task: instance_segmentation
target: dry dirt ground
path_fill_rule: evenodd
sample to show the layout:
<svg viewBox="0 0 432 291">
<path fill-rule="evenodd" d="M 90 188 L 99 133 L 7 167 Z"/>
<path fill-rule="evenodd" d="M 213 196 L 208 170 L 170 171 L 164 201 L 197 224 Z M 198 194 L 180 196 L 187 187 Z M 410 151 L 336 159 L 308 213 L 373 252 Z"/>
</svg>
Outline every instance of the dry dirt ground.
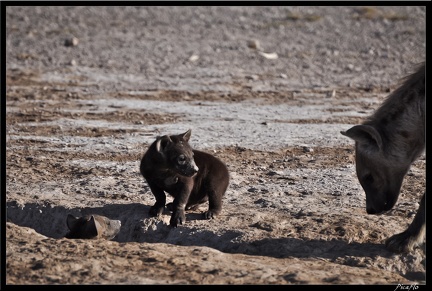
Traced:
<svg viewBox="0 0 432 291">
<path fill-rule="evenodd" d="M 380 216 L 366 215 L 364 194 L 355 175 L 354 144 L 338 132 L 359 123 L 377 107 L 414 65 L 425 57 L 425 7 L 144 7 L 19 7 L 6 7 L 6 124 L 5 128 L 6 152 L 5 198 L 6 223 L 2 226 L 6 239 L 4 287 L 17 284 L 293 284 L 301 285 L 382 284 L 394 289 L 400 284 L 407 286 L 426 284 L 426 253 L 424 244 L 410 254 L 392 254 L 382 245 L 386 238 L 405 229 L 416 213 L 420 197 L 426 186 L 426 155 L 413 164 L 404 182 L 400 198 L 393 210 Z M 148 145 L 159 135 L 181 133 L 192 128 L 191 146 L 212 153 L 227 164 L 231 178 L 220 216 L 212 220 L 202 220 L 200 214 L 208 205 L 187 213 L 187 223 L 176 228 L 168 226 L 170 214 L 167 210 L 161 218 L 151 218 L 147 214 L 155 199 L 139 172 L 139 162 Z M 68 213 L 76 215 L 99 214 L 122 221 L 121 231 L 113 240 L 64 239 Z M 73 45 L 67 42 L 74 36 L 79 40 Z"/>
</svg>

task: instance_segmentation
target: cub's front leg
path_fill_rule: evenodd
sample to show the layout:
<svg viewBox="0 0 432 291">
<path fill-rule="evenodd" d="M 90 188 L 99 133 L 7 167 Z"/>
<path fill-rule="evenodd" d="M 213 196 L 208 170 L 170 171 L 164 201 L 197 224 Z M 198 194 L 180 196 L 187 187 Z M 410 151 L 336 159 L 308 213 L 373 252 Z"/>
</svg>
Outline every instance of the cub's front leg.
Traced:
<svg viewBox="0 0 432 291">
<path fill-rule="evenodd" d="M 185 181 L 182 181 L 182 183 L 179 183 L 177 190 L 179 192 L 175 195 L 173 195 L 175 198 L 172 204 L 172 210 L 173 212 L 170 221 L 170 226 L 176 227 L 180 224 L 181 225 L 186 222 L 185 209 L 191 192 L 193 188 L 193 182 L 190 178 Z"/>
<path fill-rule="evenodd" d="M 150 183 L 148 183 L 152 192 L 155 197 L 156 201 L 154 205 L 150 207 L 149 214 L 149 216 L 154 217 L 159 217 L 163 212 L 165 207 L 166 201 L 166 197 L 165 193 L 163 189 L 159 187 L 154 183 L 148 182 Z"/>
</svg>

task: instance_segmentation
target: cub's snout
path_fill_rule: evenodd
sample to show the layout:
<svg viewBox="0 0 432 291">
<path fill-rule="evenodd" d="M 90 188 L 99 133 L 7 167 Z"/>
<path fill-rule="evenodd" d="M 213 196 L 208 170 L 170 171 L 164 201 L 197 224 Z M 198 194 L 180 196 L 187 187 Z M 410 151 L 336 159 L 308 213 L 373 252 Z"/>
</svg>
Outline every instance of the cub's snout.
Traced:
<svg viewBox="0 0 432 291">
<path fill-rule="evenodd" d="M 182 167 L 181 165 L 178 167 L 179 173 L 183 175 L 188 177 L 192 177 L 198 173 L 199 169 L 195 163 L 195 161 L 193 160 L 189 162 L 189 163 Z"/>
</svg>

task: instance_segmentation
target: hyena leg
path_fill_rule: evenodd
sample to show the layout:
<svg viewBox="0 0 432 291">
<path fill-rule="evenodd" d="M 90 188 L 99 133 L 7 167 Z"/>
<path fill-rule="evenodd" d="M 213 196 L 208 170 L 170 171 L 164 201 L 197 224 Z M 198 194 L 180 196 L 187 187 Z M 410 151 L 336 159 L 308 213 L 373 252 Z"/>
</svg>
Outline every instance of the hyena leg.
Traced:
<svg viewBox="0 0 432 291">
<path fill-rule="evenodd" d="M 218 215 L 219 215 L 222 209 L 222 194 L 218 193 L 217 191 L 211 190 L 208 196 L 209 207 L 208 210 L 203 213 L 204 218 L 207 219 L 213 219 Z"/>
<path fill-rule="evenodd" d="M 426 227 L 425 214 L 425 193 L 424 193 L 420 203 L 420 205 L 416 215 L 410 226 L 403 232 L 392 236 L 386 242 L 386 246 L 390 251 L 398 253 L 410 252 L 418 245 L 422 244 L 425 234 Z"/>
<path fill-rule="evenodd" d="M 148 183 L 153 194 L 154 194 L 156 201 L 154 205 L 150 207 L 149 212 L 149 216 L 152 217 L 158 217 L 163 213 L 165 206 L 166 200 L 166 196 L 164 191 L 152 183 Z"/>
</svg>

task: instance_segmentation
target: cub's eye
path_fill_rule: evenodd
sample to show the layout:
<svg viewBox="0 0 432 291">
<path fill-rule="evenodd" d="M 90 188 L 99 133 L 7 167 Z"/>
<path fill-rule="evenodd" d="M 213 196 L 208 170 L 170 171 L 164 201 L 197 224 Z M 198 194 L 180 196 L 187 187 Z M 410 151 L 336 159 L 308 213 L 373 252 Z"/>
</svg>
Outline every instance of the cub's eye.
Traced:
<svg viewBox="0 0 432 291">
<path fill-rule="evenodd" d="M 185 164 L 186 162 L 186 157 L 184 155 L 180 155 L 177 159 L 178 163 L 181 164 Z"/>
</svg>

